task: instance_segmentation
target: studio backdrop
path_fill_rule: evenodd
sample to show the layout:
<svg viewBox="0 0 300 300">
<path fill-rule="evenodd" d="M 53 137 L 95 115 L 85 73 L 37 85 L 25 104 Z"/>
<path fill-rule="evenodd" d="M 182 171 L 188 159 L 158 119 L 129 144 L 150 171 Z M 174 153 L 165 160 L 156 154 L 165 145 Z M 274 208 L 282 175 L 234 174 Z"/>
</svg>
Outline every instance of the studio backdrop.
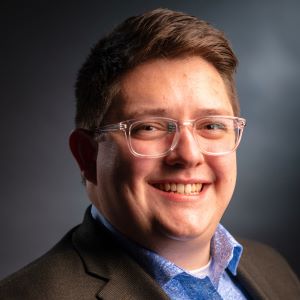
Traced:
<svg viewBox="0 0 300 300">
<path fill-rule="evenodd" d="M 1 34 L 0 79 L 1 88 L 0 149 L 1 184 L 0 195 L 0 279 L 8 275 L 42 254 L 58 241 L 67 230 L 81 222 L 85 208 L 89 205 L 77 166 L 68 148 L 68 137 L 74 126 L 75 99 L 74 87 L 77 71 L 95 42 L 126 17 L 159 7 L 163 7 L 186 12 L 205 19 L 226 33 L 240 61 L 237 76 L 238 92 L 241 104 L 241 114 L 248 122 L 238 154 L 238 179 L 235 194 L 222 222 L 234 235 L 256 239 L 269 244 L 281 252 L 300 275 L 300 214 L 299 182 L 300 152 L 299 124 L 300 100 L 300 41 L 298 31 L 300 27 L 300 2 L 295 0 L 263 1 L 214 0 L 200 1 L 100 1 L 45 1 L 2 1 L 0 5 Z"/>
</svg>

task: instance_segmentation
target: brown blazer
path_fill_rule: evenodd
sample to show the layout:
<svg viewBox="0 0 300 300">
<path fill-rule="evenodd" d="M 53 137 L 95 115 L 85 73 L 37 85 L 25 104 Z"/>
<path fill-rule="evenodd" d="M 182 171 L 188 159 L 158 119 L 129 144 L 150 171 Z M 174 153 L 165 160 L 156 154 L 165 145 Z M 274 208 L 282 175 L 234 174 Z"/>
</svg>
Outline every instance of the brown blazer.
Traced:
<svg viewBox="0 0 300 300">
<path fill-rule="evenodd" d="M 0 299 L 49 300 L 93 300 L 98 299 L 111 300 L 128 299 L 145 300 L 168 299 L 167 295 L 147 273 L 133 260 L 124 253 L 115 243 L 108 232 L 92 219 L 88 210 L 82 224 L 71 230 L 57 245 L 44 255 L 19 271 L 0 282 Z M 253 299 L 268 299 L 272 300 L 281 299 L 287 300 L 300 299 L 300 290 L 299 281 L 286 262 L 280 255 L 270 248 L 259 243 L 243 241 L 244 249 L 243 255 L 239 266 L 237 280 Z"/>
</svg>

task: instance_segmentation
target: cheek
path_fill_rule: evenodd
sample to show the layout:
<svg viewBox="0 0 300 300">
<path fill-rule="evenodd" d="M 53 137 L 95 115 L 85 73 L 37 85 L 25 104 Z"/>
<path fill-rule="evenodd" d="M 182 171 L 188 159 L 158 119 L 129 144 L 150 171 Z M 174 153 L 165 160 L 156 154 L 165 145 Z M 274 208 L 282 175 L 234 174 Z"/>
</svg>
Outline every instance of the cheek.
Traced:
<svg viewBox="0 0 300 300">
<path fill-rule="evenodd" d="M 140 178 L 144 178 L 146 180 L 150 175 L 154 173 L 157 168 L 157 162 L 155 159 L 139 158 L 134 158 L 131 164 L 132 171 L 135 176 Z"/>
<path fill-rule="evenodd" d="M 212 157 L 212 158 L 209 164 L 213 172 L 215 177 L 215 181 L 217 188 L 220 188 L 221 190 L 225 195 L 228 194 L 228 197 L 231 197 L 232 194 L 235 186 L 236 180 L 237 171 L 236 164 L 236 155 L 237 154 L 233 153 L 225 156 L 216 157 Z"/>
<path fill-rule="evenodd" d="M 119 187 L 126 185 L 127 186 L 131 186 L 142 180 L 145 180 L 150 173 L 155 169 L 155 160 L 151 159 L 139 158 L 132 155 L 128 149 L 127 145 L 119 143 L 106 141 L 105 143 L 99 144 L 98 156 L 97 160 L 98 170 L 98 176 L 100 180 L 106 177 L 105 181 L 109 180 L 113 180 L 113 182 L 118 182 Z"/>
</svg>

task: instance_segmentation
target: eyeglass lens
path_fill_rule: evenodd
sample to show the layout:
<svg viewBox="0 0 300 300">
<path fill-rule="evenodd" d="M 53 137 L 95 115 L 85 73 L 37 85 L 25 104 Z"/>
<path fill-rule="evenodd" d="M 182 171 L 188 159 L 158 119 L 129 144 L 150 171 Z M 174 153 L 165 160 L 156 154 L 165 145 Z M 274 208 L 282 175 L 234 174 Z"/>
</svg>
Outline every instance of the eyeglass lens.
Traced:
<svg viewBox="0 0 300 300">
<path fill-rule="evenodd" d="M 147 119 L 149 120 L 138 121 L 131 124 L 129 131 L 129 142 L 132 150 L 138 154 L 148 156 L 162 155 L 170 150 L 174 145 L 177 142 L 179 129 L 178 125 L 176 121 L 162 118 Z M 239 138 L 240 130 L 235 119 L 233 119 L 222 117 L 207 117 L 195 121 L 192 129 L 194 137 L 197 142 L 200 149 L 204 152 L 215 154 L 229 152 L 235 148 Z"/>
</svg>

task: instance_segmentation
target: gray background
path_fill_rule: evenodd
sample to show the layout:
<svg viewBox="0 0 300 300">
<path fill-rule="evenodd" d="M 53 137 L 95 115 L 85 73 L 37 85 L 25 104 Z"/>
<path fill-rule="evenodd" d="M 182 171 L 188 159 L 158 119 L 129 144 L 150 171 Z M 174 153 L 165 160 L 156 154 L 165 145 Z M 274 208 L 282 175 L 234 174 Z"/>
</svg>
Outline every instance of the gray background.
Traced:
<svg viewBox="0 0 300 300">
<path fill-rule="evenodd" d="M 129 1 L 39 1 L 1 1 L 0 8 L 1 36 L 0 75 L 1 79 L 0 158 L 1 179 L 0 200 L 0 278 L 9 274 L 45 252 L 70 228 L 80 222 L 88 202 L 84 189 L 81 184 L 78 169 L 68 149 L 68 136 L 73 127 L 74 105 L 74 82 L 78 68 L 84 60 L 91 46 L 105 33 L 127 16 L 158 7 L 166 7 L 187 12 L 206 19 L 227 33 L 240 60 L 237 81 L 243 116 L 249 120 L 239 153 L 239 178 L 234 198 L 223 220 L 224 224 L 235 234 L 257 239 L 275 247 L 285 256 L 296 271 L 300 275 L 299 198 L 299 149 L 300 41 L 299 37 L 300 21 L 300 1 L 221 1 Z"/>
</svg>

